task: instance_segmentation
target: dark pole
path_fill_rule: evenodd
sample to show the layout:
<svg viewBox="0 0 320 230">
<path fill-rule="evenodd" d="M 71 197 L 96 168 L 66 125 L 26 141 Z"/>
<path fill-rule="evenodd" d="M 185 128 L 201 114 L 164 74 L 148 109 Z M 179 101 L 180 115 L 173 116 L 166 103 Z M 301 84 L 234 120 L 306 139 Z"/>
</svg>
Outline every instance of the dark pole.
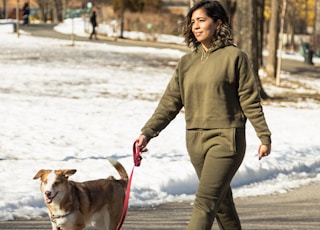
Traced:
<svg viewBox="0 0 320 230">
<path fill-rule="evenodd" d="M 315 3 L 315 9 L 314 26 L 314 30 L 313 37 L 314 37 L 313 41 L 313 45 L 317 56 L 320 56 L 320 0 L 316 0 Z"/>
<path fill-rule="evenodd" d="M 123 38 L 124 22 L 124 7 L 125 9 L 124 4 L 124 0 L 121 0 L 121 16 L 120 14 L 121 19 L 119 20 L 121 20 L 120 31 L 120 38 Z"/>
<path fill-rule="evenodd" d="M 7 11 L 6 13 L 7 9 L 7 0 L 3 0 L 3 9 L 4 7 L 3 12 L 4 19 L 7 19 Z"/>
<path fill-rule="evenodd" d="M 72 29 L 71 36 L 72 46 L 76 45 L 75 44 L 75 40 L 74 25 L 74 0 L 72 0 Z"/>
<path fill-rule="evenodd" d="M 16 16 L 16 31 L 18 38 L 20 36 L 19 29 L 19 21 L 20 17 L 19 19 L 20 14 L 19 9 L 19 0 L 17 0 Z"/>
</svg>

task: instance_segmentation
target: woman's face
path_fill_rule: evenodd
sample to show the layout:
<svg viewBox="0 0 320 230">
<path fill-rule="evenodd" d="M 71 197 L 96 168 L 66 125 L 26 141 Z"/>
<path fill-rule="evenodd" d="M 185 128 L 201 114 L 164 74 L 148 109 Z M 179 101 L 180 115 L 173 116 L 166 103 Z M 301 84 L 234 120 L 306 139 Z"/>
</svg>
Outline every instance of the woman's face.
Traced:
<svg viewBox="0 0 320 230">
<path fill-rule="evenodd" d="M 204 9 L 200 8 L 199 8 L 192 13 L 191 20 L 192 27 L 191 28 L 194 35 L 198 42 L 200 42 L 205 50 L 208 50 L 212 45 L 212 38 L 217 28 L 221 23 L 221 20 L 219 20 L 215 23 L 212 18 L 209 17 L 206 13 Z"/>
</svg>

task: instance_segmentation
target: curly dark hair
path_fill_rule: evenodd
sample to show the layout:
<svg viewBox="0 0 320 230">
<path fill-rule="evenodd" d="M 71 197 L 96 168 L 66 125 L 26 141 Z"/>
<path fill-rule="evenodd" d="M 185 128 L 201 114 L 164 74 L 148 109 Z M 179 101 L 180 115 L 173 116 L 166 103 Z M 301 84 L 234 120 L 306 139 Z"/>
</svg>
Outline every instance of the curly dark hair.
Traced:
<svg viewBox="0 0 320 230">
<path fill-rule="evenodd" d="M 232 44 L 233 37 L 231 28 L 229 23 L 229 19 L 226 12 L 221 4 L 217 1 L 204 0 L 197 3 L 190 9 L 185 19 L 183 30 L 183 35 L 185 39 L 187 46 L 192 48 L 196 51 L 201 43 L 197 41 L 192 31 L 192 27 L 191 18 L 194 11 L 200 8 L 204 9 L 207 15 L 212 18 L 215 23 L 220 19 L 222 23 L 215 33 L 212 38 L 212 46 L 217 47 L 226 46 Z"/>
</svg>

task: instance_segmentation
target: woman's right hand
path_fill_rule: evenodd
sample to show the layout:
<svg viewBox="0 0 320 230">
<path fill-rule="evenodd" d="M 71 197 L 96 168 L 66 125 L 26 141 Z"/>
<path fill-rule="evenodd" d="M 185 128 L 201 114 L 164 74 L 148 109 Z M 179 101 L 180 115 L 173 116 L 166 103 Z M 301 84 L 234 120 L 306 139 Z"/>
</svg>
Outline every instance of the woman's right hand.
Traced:
<svg viewBox="0 0 320 230">
<path fill-rule="evenodd" d="M 139 148 L 140 146 L 140 151 L 143 152 L 149 151 L 148 150 L 146 147 L 148 143 L 147 137 L 144 135 L 140 135 L 137 140 L 136 144 Z"/>
<path fill-rule="evenodd" d="M 264 157 L 266 157 L 270 155 L 271 151 L 271 144 L 265 144 L 267 145 L 261 144 L 259 147 L 258 152 L 259 156 L 259 160 L 260 160 Z"/>
</svg>

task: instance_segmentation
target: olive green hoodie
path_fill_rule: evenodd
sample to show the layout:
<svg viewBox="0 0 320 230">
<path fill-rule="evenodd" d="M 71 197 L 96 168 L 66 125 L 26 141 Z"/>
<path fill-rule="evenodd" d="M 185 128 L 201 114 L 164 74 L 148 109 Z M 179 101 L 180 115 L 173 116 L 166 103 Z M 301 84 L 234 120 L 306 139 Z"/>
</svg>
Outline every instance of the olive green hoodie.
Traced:
<svg viewBox="0 0 320 230">
<path fill-rule="evenodd" d="M 181 58 L 169 83 L 153 115 L 142 129 L 142 134 L 150 139 L 158 135 L 175 117 L 184 106 L 185 113 L 186 129 L 204 129 L 227 128 L 245 127 L 247 117 L 252 124 L 262 144 L 271 144 L 270 132 L 266 123 L 260 100 L 260 98 L 255 75 L 251 67 L 246 54 L 235 46 L 230 45 L 225 47 L 215 48 L 210 49 L 205 53 L 201 45 L 196 53 L 195 51 L 188 53 Z"/>
</svg>

